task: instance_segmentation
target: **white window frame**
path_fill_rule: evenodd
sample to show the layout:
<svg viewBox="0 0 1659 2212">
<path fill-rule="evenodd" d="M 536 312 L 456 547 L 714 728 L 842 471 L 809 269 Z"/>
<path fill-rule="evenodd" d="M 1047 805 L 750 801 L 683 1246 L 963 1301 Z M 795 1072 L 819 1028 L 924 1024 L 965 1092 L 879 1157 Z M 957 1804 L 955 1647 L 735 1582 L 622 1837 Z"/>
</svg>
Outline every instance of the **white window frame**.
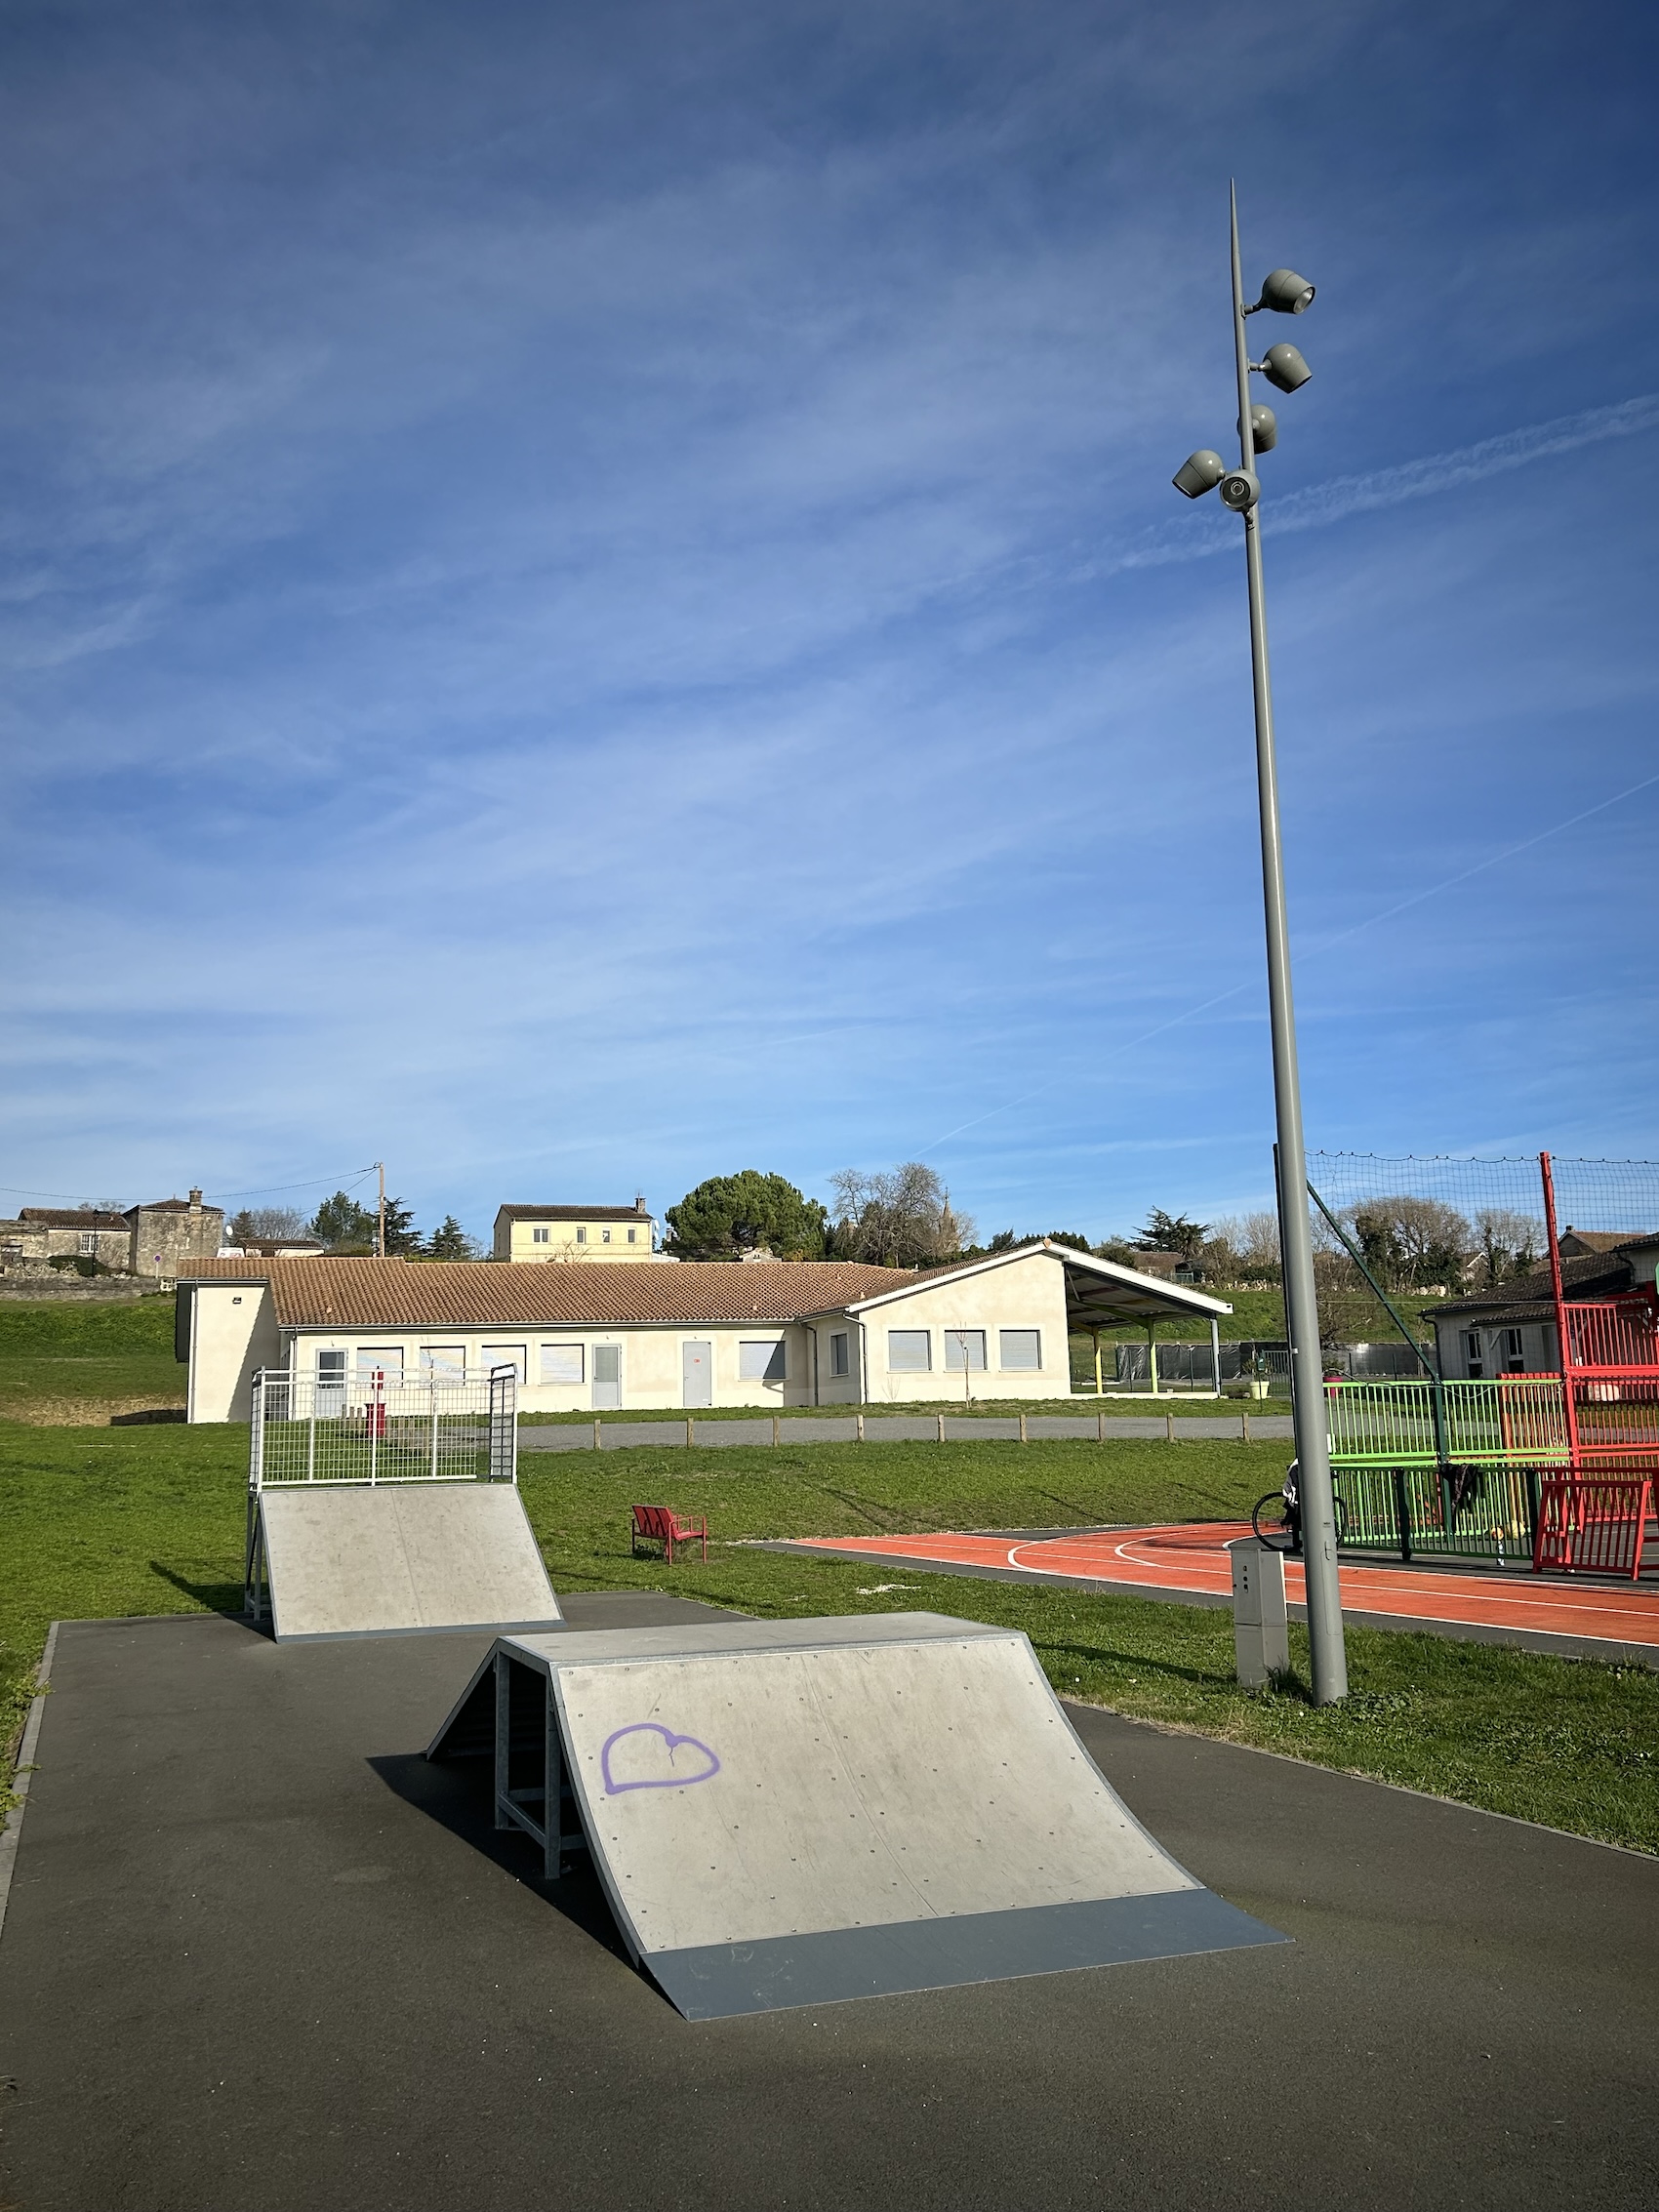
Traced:
<svg viewBox="0 0 1659 2212">
<path fill-rule="evenodd" d="M 1042 1369 L 1042 1333 L 1040 1328 L 1025 1328 L 1011 1327 L 998 1329 L 999 1371 L 1014 1373 L 1040 1373 Z M 1031 1361 L 1010 1362 L 1007 1356 L 1007 1341 L 1010 1337 L 1032 1341 L 1036 1357 Z"/>
<path fill-rule="evenodd" d="M 612 1230 L 608 1227 L 601 1228 L 601 1243 L 608 1244 L 612 1242 Z"/>
<path fill-rule="evenodd" d="M 739 1340 L 739 1380 L 746 1382 L 783 1383 L 788 1380 L 788 1348 L 787 1338 L 757 1340 Z M 763 1352 L 767 1357 L 756 1366 L 753 1355 Z"/>
<path fill-rule="evenodd" d="M 957 1374 L 986 1372 L 988 1354 L 987 1332 L 984 1328 L 947 1327 L 943 1332 L 945 1354 L 945 1372 Z M 972 1355 L 977 1348 L 977 1361 Z"/>
<path fill-rule="evenodd" d="M 931 1343 L 931 1329 L 891 1329 L 887 1331 L 887 1369 L 889 1373 L 932 1373 Z M 924 1355 L 920 1362 L 912 1363 L 895 1360 L 895 1352 L 899 1339 L 909 1340 L 912 1344 L 918 1340 Z"/>
<path fill-rule="evenodd" d="M 583 1225 L 577 1227 L 575 1232 L 575 1242 L 585 1245 L 587 1240 L 587 1227 Z"/>
<path fill-rule="evenodd" d="M 538 1244 L 547 1244 L 550 1240 L 550 1230 L 548 1226 L 542 1225 L 532 1227 L 531 1237 L 532 1242 Z"/>
<path fill-rule="evenodd" d="M 627 1243 L 632 1244 L 636 1243 L 637 1233 L 636 1228 L 630 1227 L 627 1231 Z"/>
</svg>

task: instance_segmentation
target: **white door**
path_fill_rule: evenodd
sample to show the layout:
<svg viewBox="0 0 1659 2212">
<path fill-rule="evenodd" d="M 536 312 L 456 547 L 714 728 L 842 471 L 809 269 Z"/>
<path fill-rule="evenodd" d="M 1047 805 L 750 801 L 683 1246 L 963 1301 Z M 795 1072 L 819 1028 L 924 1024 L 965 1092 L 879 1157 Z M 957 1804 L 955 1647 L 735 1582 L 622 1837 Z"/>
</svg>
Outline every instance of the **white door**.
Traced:
<svg viewBox="0 0 1659 2212">
<path fill-rule="evenodd" d="M 712 1345 L 708 1342 L 688 1341 L 682 1345 L 683 1404 L 687 1409 L 712 1406 Z"/>
<path fill-rule="evenodd" d="M 596 1409 L 621 1408 L 621 1347 L 598 1345 L 593 1347 L 592 1364 L 593 1404 Z"/>
</svg>

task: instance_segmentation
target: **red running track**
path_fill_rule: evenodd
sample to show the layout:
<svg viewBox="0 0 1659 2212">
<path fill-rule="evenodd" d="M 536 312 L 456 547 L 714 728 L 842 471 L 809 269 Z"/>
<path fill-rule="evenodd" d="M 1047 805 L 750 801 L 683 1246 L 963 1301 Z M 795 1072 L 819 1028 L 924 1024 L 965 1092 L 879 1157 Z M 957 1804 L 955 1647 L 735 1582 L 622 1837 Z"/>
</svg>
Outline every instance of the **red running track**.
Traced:
<svg viewBox="0 0 1659 2212">
<path fill-rule="evenodd" d="M 1359 1614 L 1659 1648 L 1659 1589 L 1640 1589 L 1629 1583 L 1582 1584 L 1495 1573 L 1344 1564 L 1339 1570 L 1344 1609 Z M 1018 1571 L 1034 1579 L 1049 1577 L 1104 1583 L 1122 1589 L 1218 1595 L 1231 1600 L 1232 1585 L 1228 1542 L 1252 1534 L 1248 1523 L 1148 1527 L 1011 1542 L 1005 1537 L 963 1535 L 801 1540 L 802 1547 L 844 1555 Z M 1286 1593 L 1292 1605 L 1306 1599 L 1300 1562 L 1286 1560 Z"/>
</svg>

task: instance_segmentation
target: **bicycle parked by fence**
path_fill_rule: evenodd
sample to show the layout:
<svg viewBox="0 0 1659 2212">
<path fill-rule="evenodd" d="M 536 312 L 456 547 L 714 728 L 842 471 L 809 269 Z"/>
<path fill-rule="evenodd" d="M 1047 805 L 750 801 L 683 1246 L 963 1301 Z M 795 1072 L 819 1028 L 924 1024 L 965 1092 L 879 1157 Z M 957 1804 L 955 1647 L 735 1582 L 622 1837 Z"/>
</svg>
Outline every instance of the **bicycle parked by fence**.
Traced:
<svg viewBox="0 0 1659 2212">
<path fill-rule="evenodd" d="M 1299 1463 L 1292 1462 L 1281 1488 L 1259 1499 L 1252 1511 L 1252 1528 L 1257 1538 L 1273 1549 L 1299 1555 L 1303 1548 L 1302 1515 L 1299 1489 Z M 1346 1539 L 1346 1509 L 1341 1496 L 1333 1492 L 1336 1542 L 1340 1548 Z"/>
</svg>

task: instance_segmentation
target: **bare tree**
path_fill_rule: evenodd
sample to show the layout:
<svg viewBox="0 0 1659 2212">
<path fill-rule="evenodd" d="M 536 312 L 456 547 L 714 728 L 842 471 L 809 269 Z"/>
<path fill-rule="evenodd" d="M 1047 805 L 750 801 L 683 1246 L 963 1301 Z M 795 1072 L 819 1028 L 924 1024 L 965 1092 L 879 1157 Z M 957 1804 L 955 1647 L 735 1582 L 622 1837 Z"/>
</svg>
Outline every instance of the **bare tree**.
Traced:
<svg viewBox="0 0 1659 2212">
<path fill-rule="evenodd" d="M 307 1233 L 305 1218 L 301 1210 L 291 1207 L 261 1207 L 241 1210 L 230 1223 L 231 1240 L 237 1242 L 301 1238 Z"/>
<path fill-rule="evenodd" d="M 1371 1270 L 1389 1291 L 1440 1286 L 1455 1287 L 1462 1283 L 1477 1253 L 1477 1237 L 1469 1223 L 1455 1208 L 1436 1199 L 1405 1195 L 1363 1200 L 1348 1210 L 1352 1233 Z"/>
<path fill-rule="evenodd" d="M 834 1256 L 895 1267 L 925 1267 L 952 1258 L 974 1239 L 974 1223 L 951 1210 L 949 1194 L 937 1173 L 923 1163 L 910 1161 L 890 1171 L 869 1174 L 849 1168 L 831 1177 L 835 1223 L 830 1240 Z"/>
<path fill-rule="evenodd" d="M 1492 1288 L 1507 1280 L 1531 1273 L 1541 1261 L 1545 1240 L 1542 1223 L 1520 1212 L 1505 1208 L 1485 1208 L 1475 1214 L 1478 1270 L 1485 1285 Z"/>
<path fill-rule="evenodd" d="M 1239 1286 L 1254 1282 L 1273 1284 L 1279 1280 L 1280 1261 L 1277 1219 L 1273 1212 L 1265 1210 L 1219 1219 L 1213 1226 L 1203 1255 L 1205 1273 L 1212 1281 Z"/>
</svg>

